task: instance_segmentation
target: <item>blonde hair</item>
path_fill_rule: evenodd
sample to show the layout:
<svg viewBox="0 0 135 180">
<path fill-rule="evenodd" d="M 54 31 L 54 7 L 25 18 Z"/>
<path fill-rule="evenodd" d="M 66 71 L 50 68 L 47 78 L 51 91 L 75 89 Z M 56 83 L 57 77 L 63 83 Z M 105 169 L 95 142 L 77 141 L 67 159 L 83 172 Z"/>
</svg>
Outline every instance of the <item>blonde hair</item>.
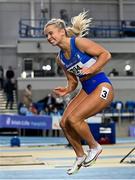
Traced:
<svg viewBox="0 0 135 180">
<path fill-rule="evenodd" d="M 88 11 L 84 11 L 82 12 L 77 16 L 71 18 L 71 26 L 67 27 L 66 26 L 65 22 L 61 19 L 52 19 L 49 21 L 48 22 L 45 26 L 44 29 L 45 30 L 48 25 L 52 25 L 55 24 L 56 26 L 57 27 L 61 29 L 65 29 L 66 34 L 68 37 L 75 36 L 79 37 L 83 37 L 88 34 L 89 28 L 91 24 L 92 18 L 87 18 L 87 15 Z"/>
<path fill-rule="evenodd" d="M 53 25 L 57 25 L 55 26 L 61 29 L 66 29 L 66 26 L 65 22 L 61 19 L 56 19 L 54 18 L 49 21 L 47 23 L 44 28 L 44 30 L 45 30 L 47 26 L 55 24 Z"/>
<path fill-rule="evenodd" d="M 88 11 L 83 11 L 83 12 L 79 14 L 79 15 L 72 18 L 71 21 L 71 27 L 68 27 L 66 28 L 68 36 L 70 37 L 74 35 L 79 37 L 83 37 L 88 34 L 89 28 L 91 24 L 92 18 L 87 18 L 87 15 Z"/>
</svg>

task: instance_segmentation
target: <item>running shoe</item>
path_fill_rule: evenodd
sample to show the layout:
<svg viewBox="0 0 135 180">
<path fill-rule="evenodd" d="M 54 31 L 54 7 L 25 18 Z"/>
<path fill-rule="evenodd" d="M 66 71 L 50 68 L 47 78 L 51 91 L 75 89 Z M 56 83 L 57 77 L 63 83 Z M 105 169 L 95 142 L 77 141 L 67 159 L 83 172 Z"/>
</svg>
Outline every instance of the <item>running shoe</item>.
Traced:
<svg viewBox="0 0 135 180">
<path fill-rule="evenodd" d="M 91 166 L 94 162 L 95 164 L 95 162 L 99 155 L 102 151 L 102 148 L 100 144 L 97 144 L 99 145 L 95 148 L 89 149 L 88 152 L 87 156 L 84 162 L 83 161 L 83 166 L 86 167 Z"/>
<path fill-rule="evenodd" d="M 77 157 L 72 167 L 67 170 L 67 174 L 70 175 L 77 173 L 79 169 L 80 169 L 84 162 L 86 158 L 86 154 L 81 157 Z"/>
</svg>

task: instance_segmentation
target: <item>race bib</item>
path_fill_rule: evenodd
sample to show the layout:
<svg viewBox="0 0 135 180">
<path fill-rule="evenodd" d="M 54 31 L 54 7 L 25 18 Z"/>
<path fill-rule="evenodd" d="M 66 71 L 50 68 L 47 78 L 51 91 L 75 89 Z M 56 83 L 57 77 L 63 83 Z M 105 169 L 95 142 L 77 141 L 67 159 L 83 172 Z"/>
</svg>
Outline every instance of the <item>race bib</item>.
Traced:
<svg viewBox="0 0 135 180">
<path fill-rule="evenodd" d="M 81 73 L 81 69 L 84 67 L 87 67 L 88 68 L 92 66 L 96 61 L 94 58 L 92 58 L 87 61 L 88 62 L 82 63 L 81 61 L 72 66 L 73 67 L 68 68 L 68 72 L 69 70 L 72 74 L 73 73 L 78 76 L 80 75 L 84 75 Z"/>
<path fill-rule="evenodd" d="M 100 92 L 100 97 L 103 99 L 107 99 L 109 93 L 109 89 L 105 87 L 102 87 L 101 94 Z"/>
<path fill-rule="evenodd" d="M 72 73 L 74 73 L 76 75 L 82 75 L 81 70 L 82 69 L 84 65 L 80 62 L 76 64 L 67 70 L 70 71 Z"/>
</svg>

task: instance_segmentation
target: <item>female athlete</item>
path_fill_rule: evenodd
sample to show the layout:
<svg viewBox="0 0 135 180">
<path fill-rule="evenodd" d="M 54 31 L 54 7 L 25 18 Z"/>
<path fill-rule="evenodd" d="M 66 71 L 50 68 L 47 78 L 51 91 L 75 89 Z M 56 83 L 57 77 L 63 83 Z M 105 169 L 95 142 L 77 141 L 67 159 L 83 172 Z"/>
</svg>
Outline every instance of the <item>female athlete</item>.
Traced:
<svg viewBox="0 0 135 180">
<path fill-rule="evenodd" d="M 64 71 L 67 78 L 67 87 L 58 87 L 53 90 L 58 96 L 63 96 L 74 91 L 80 81 L 82 88 L 79 92 L 71 101 L 67 106 L 61 120 L 60 125 L 67 139 L 72 146 L 74 150 L 76 155 L 76 159 L 72 167 L 68 169 L 67 173 L 70 175 L 75 173 L 79 170 L 81 166 L 87 167 L 91 165 L 97 158 L 102 151 L 102 147 L 94 138 L 86 121 L 85 120 L 90 117 L 100 112 L 110 104 L 113 99 L 113 89 L 112 85 L 110 81 L 102 70 L 111 57 L 110 53 L 100 45 L 87 38 L 84 37 L 88 32 L 91 22 L 91 18 L 87 18 L 87 12 L 84 11 L 71 19 L 71 26 L 67 28 L 64 21 L 60 19 L 52 19 L 45 25 L 44 29 L 44 33 L 46 36 L 49 43 L 54 46 L 57 46 L 61 49 L 56 59 L 57 63 Z M 87 154 L 85 153 L 83 148 L 81 144 L 82 139 L 88 143 L 89 149 Z"/>
</svg>

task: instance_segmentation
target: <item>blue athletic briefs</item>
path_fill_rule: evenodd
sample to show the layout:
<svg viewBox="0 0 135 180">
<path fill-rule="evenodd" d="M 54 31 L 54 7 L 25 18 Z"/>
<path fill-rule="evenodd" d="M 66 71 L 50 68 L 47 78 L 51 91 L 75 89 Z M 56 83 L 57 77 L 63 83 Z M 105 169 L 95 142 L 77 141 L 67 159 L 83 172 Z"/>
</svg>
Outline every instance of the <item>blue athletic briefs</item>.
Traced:
<svg viewBox="0 0 135 180">
<path fill-rule="evenodd" d="M 105 74 L 104 72 L 101 72 L 97 74 L 88 79 L 81 82 L 82 86 L 82 87 L 87 94 L 89 94 L 96 89 L 96 87 L 100 84 L 104 82 L 106 82 L 110 84 L 111 84 L 110 80 L 108 78 Z"/>
</svg>

